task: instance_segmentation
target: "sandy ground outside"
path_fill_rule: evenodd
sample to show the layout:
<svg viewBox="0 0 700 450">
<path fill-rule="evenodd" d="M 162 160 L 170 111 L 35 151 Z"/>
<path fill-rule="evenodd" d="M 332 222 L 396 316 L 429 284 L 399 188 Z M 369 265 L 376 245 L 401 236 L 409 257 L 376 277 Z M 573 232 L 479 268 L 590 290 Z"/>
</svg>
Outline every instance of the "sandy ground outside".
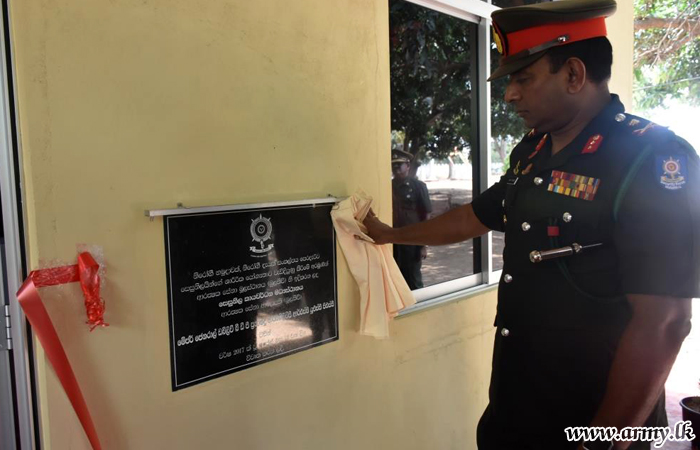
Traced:
<svg viewBox="0 0 700 450">
<path fill-rule="evenodd" d="M 428 256 L 423 263 L 422 270 L 424 285 L 427 286 L 474 274 L 474 261 L 473 242 L 469 241 L 456 244 L 441 246 L 428 247 Z M 469 203 L 472 199 L 471 180 L 440 180 L 440 181 L 426 181 L 433 209 L 433 216 L 440 215 L 455 207 Z M 494 239 L 493 263 L 496 270 L 500 270 L 503 264 L 502 257 L 504 242 L 502 233 L 493 233 Z"/>
</svg>

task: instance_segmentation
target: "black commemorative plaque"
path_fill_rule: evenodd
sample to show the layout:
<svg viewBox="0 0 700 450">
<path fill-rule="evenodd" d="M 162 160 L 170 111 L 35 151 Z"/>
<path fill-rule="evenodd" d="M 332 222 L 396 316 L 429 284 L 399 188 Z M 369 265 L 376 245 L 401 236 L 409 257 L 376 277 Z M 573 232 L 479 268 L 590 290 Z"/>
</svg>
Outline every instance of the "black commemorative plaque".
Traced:
<svg viewBox="0 0 700 450">
<path fill-rule="evenodd" d="M 335 240 L 330 211 L 334 203 L 327 203 L 242 206 L 230 211 L 173 215 L 164 217 L 170 334 L 172 389 L 177 390 L 220 376 L 245 369 L 338 339 Z"/>
</svg>

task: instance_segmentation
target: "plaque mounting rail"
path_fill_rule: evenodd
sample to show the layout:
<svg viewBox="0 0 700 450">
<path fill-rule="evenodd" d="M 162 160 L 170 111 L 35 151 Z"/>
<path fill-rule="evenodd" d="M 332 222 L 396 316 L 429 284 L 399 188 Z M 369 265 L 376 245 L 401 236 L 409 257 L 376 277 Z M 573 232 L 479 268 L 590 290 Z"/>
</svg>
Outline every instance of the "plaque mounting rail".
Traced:
<svg viewBox="0 0 700 450">
<path fill-rule="evenodd" d="M 152 220 L 157 217 L 164 216 L 171 216 L 200 213 L 231 211 L 255 208 L 281 207 L 288 206 L 315 205 L 319 205 L 333 203 L 337 203 L 345 198 L 338 198 L 330 195 L 324 198 L 309 199 L 292 201 L 261 203 L 221 205 L 196 207 L 186 207 L 182 203 L 178 203 L 178 208 L 164 209 L 159 209 L 145 210 L 145 216 Z"/>
</svg>

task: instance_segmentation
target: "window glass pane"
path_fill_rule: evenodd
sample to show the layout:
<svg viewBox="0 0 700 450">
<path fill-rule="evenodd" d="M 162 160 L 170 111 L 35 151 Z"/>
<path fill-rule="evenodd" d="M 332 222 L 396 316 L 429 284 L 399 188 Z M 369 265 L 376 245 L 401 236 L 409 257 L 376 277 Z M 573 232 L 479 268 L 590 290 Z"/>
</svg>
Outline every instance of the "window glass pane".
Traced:
<svg viewBox="0 0 700 450">
<path fill-rule="evenodd" d="M 423 261 L 422 270 L 424 285 L 428 286 L 466 276 L 475 273 L 474 266 L 474 246 L 472 240 L 443 246 L 432 246 L 427 248 L 427 257 Z M 447 179 L 446 168 L 447 164 L 435 164 L 440 172 L 431 174 L 426 169 L 426 177 L 432 203 L 436 215 L 444 213 L 451 209 L 472 202 L 472 179 Z M 464 173 L 456 176 L 467 176 L 467 172 L 471 170 L 471 165 L 456 165 L 458 170 Z"/>
<path fill-rule="evenodd" d="M 491 135 L 492 139 L 491 144 L 492 151 L 491 156 L 491 167 L 488 185 L 492 185 L 499 180 L 500 176 L 509 169 L 509 156 L 512 149 L 527 131 L 520 118 L 504 100 L 505 90 L 509 77 L 504 77 L 491 82 Z M 492 236 L 492 258 L 493 270 L 501 270 L 503 265 L 504 233 L 493 231 Z M 493 42 L 491 48 L 491 71 L 496 70 L 500 56 Z"/>
<path fill-rule="evenodd" d="M 476 79 L 476 41 L 477 25 L 401 0 L 390 0 L 390 37 L 392 152 L 394 226 L 402 226 L 424 220 L 429 214 L 435 216 L 471 201 L 476 171 L 472 164 L 477 151 L 474 138 L 477 132 L 475 123 L 476 94 L 471 81 Z M 425 248 L 410 246 L 395 246 L 395 257 L 410 286 L 415 289 L 475 274 L 475 258 L 473 241 L 453 245 Z M 401 162 L 403 158 L 410 159 L 410 163 Z"/>
</svg>

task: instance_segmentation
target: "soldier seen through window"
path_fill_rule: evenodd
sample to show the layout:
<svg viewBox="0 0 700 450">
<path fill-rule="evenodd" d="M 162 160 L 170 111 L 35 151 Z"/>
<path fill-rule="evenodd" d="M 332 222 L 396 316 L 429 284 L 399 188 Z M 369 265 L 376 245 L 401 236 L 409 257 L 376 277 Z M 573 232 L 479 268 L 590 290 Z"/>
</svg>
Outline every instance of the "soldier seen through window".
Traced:
<svg viewBox="0 0 700 450">
<path fill-rule="evenodd" d="M 398 227 L 413 224 L 427 220 L 432 209 L 426 184 L 416 178 L 410 174 L 412 154 L 396 149 L 392 151 L 392 171 L 393 175 L 392 186 L 393 226 Z M 394 258 L 410 289 L 415 290 L 423 287 L 421 270 L 422 262 L 427 256 L 427 247 L 418 245 L 394 245 Z"/>
</svg>

